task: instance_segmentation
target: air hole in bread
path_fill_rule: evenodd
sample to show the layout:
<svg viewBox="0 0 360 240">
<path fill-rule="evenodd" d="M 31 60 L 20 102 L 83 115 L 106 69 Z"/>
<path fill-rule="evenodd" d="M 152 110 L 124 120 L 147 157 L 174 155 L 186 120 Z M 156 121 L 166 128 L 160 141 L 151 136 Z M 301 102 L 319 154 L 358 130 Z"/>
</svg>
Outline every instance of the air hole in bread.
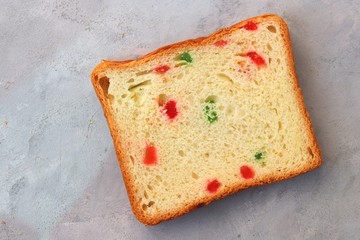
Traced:
<svg viewBox="0 0 360 240">
<path fill-rule="evenodd" d="M 99 79 L 99 84 L 103 92 L 104 96 L 107 96 L 108 92 L 109 84 L 110 86 L 109 78 L 105 77 L 103 77 Z"/>
<path fill-rule="evenodd" d="M 159 106 L 164 106 L 168 99 L 168 96 L 165 94 L 160 94 L 158 97 L 158 102 Z"/>
<path fill-rule="evenodd" d="M 234 84 L 234 81 L 231 79 L 232 78 L 227 75 L 223 73 L 218 73 L 217 76 L 219 79 L 230 83 L 233 84 Z"/>
<path fill-rule="evenodd" d="M 156 203 L 154 201 L 150 201 L 147 206 L 150 207 L 154 205 Z"/>
<path fill-rule="evenodd" d="M 123 94 L 122 93 L 121 98 L 126 98 L 127 96 L 127 94 Z"/>
<path fill-rule="evenodd" d="M 268 63 L 269 61 L 269 66 L 271 64 L 272 58 L 269 58 Z"/>
<path fill-rule="evenodd" d="M 272 25 L 268 26 L 267 28 L 270 32 L 275 33 L 277 32 L 276 27 Z"/>
<path fill-rule="evenodd" d="M 282 128 L 282 124 L 279 120 L 278 122 L 278 130 L 280 131 Z"/>
<path fill-rule="evenodd" d="M 111 105 L 112 104 L 114 103 L 114 99 L 115 99 L 113 95 L 109 94 L 107 95 L 108 97 L 108 99 Z"/>
<path fill-rule="evenodd" d="M 270 108 L 276 113 L 274 114 L 278 115 L 278 111 L 277 108 Z"/>
<path fill-rule="evenodd" d="M 180 73 L 176 76 L 177 80 L 178 78 L 179 80 L 183 78 L 184 74 L 182 72 Z"/>
<path fill-rule="evenodd" d="M 185 155 L 184 151 L 180 150 L 178 151 L 180 152 L 178 152 L 181 157 L 184 157 Z"/>
<path fill-rule="evenodd" d="M 217 97 L 213 95 L 208 96 L 205 100 L 206 103 L 210 103 L 208 102 L 212 103 L 210 102 L 214 103 L 217 102 Z"/>
<path fill-rule="evenodd" d="M 143 95 L 140 91 L 140 94 L 139 92 L 135 92 L 131 94 L 131 99 L 135 102 L 137 106 L 141 106 L 144 102 L 145 100 Z"/>
<path fill-rule="evenodd" d="M 150 85 L 151 85 L 151 80 L 146 80 L 144 81 L 134 85 L 130 85 L 128 88 L 128 91 L 134 91 L 142 87 L 144 87 Z"/>
<path fill-rule="evenodd" d="M 151 70 L 146 70 L 138 72 L 137 71 L 136 76 L 139 76 L 151 73 L 153 71 Z M 129 80 L 128 82 L 130 83 Z"/>
<path fill-rule="evenodd" d="M 134 157 L 132 156 L 128 157 L 130 158 L 132 164 L 134 164 Z"/>
<path fill-rule="evenodd" d="M 314 157 L 314 154 L 311 148 L 309 146 L 307 149 L 310 156 L 313 157 Z"/>
<path fill-rule="evenodd" d="M 199 177 L 196 173 L 192 172 L 192 178 L 197 179 L 199 179 Z"/>
<path fill-rule="evenodd" d="M 181 194 L 177 194 L 177 197 L 180 199 L 181 198 Z"/>
<path fill-rule="evenodd" d="M 148 195 L 146 191 L 144 191 L 143 194 L 146 199 L 148 199 Z"/>
<path fill-rule="evenodd" d="M 148 188 L 151 192 L 153 189 L 154 188 L 150 185 L 147 185 Z"/>
<path fill-rule="evenodd" d="M 156 175 L 156 179 L 160 182 L 162 181 L 162 179 L 160 175 Z"/>
<path fill-rule="evenodd" d="M 233 130 L 237 130 L 237 127 L 233 124 L 230 125 L 230 126 Z"/>
<path fill-rule="evenodd" d="M 235 56 L 244 57 L 246 57 L 246 54 L 244 53 L 236 53 Z M 238 63 L 239 65 L 239 62 Z"/>
<path fill-rule="evenodd" d="M 210 155 L 207 151 L 204 155 L 207 159 Z"/>
<path fill-rule="evenodd" d="M 270 52 L 271 51 L 274 49 L 272 47 L 268 42 L 267 47 L 267 48 Z"/>
<path fill-rule="evenodd" d="M 146 204 L 142 204 L 142 208 L 145 212 L 147 208 L 147 205 Z"/>
<path fill-rule="evenodd" d="M 226 110 L 226 113 L 224 113 L 228 116 L 234 115 L 233 114 L 234 112 L 234 108 L 232 106 L 228 106 Z"/>
<path fill-rule="evenodd" d="M 128 82 L 126 83 L 130 83 L 134 82 L 134 78 L 132 78 L 126 81 Z"/>
<path fill-rule="evenodd" d="M 176 64 L 175 67 L 179 67 L 187 64 L 186 62 L 183 62 Z M 176 57 L 175 59 L 177 60 Z"/>
</svg>

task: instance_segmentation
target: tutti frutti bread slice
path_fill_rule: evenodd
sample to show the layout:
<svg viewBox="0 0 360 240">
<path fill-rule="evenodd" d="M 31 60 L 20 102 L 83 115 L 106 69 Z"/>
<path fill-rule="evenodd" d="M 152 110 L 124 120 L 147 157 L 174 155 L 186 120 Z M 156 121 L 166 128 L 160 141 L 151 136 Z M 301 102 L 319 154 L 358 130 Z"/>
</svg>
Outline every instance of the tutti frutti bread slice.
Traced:
<svg viewBox="0 0 360 240">
<path fill-rule="evenodd" d="M 111 133 L 132 209 L 139 221 L 147 225 L 151 225 L 180 216 L 200 206 L 206 205 L 215 200 L 247 188 L 290 178 L 311 170 L 321 165 L 321 156 L 303 100 L 295 72 L 290 40 L 286 23 L 277 15 L 266 15 L 246 20 L 204 38 L 193 39 L 161 48 L 137 60 L 123 61 L 103 61 L 94 70 L 91 77 L 95 90 L 102 105 Z"/>
</svg>

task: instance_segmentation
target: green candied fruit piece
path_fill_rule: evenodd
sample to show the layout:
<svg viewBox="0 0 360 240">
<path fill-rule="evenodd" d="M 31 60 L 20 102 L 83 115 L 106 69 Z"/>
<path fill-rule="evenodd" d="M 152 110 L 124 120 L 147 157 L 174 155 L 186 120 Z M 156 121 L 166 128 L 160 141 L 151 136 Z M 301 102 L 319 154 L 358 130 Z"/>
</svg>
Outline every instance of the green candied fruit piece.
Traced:
<svg viewBox="0 0 360 240">
<path fill-rule="evenodd" d="M 215 102 L 214 100 L 210 100 L 205 103 L 204 111 L 208 122 L 211 124 L 217 121 L 218 119 L 218 115 L 216 111 L 216 107 Z"/>
<path fill-rule="evenodd" d="M 188 53 L 190 52 L 184 52 L 180 54 L 178 59 L 181 60 L 186 61 L 188 63 L 192 63 L 193 60 L 190 54 Z"/>
<path fill-rule="evenodd" d="M 265 151 L 259 151 L 257 152 L 256 152 L 254 156 L 255 158 L 255 160 L 259 161 L 264 159 L 265 157 L 265 153 L 266 155 Z"/>
</svg>

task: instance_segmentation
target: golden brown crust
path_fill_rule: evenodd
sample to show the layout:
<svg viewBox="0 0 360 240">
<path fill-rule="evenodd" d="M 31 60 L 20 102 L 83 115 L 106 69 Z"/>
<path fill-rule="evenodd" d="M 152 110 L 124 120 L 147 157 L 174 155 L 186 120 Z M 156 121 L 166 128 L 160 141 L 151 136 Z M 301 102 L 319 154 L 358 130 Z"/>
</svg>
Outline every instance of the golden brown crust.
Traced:
<svg viewBox="0 0 360 240">
<path fill-rule="evenodd" d="M 257 17 L 251 18 L 236 24 L 230 27 L 222 29 L 207 37 L 203 37 L 189 40 L 163 47 L 136 60 L 118 61 L 104 61 L 97 66 L 93 71 L 91 75 L 93 85 L 103 108 L 113 139 L 116 152 L 133 212 L 139 221 L 146 225 L 154 225 L 160 222 L 178 217 L 194 209 L 208 204 L 213 201 L 245 189 L 291 178 L 321 166 L 321 153 L 312 128 L 310 119 L 305 107 L 295 70 L 290 38 L 287 26 L 285 22 L 276 15 L 264 15 Z M 137 204 L 135 198 L 135 187 L 132 182 L 126 165 L 126 161 L 123 161 L 122 151 L 120 143 L 120 139 L 119 130 L 112 114 L 111 109 L 101 85 L 100 81 L 104 76 L 104 70 L 115 68 L 119 69 L 137 66 L 157 58 L 162 55 L 179 51 L 187 47 L 205 45 L 219 39 L 225 35 L 229 34 L 245 25 L 248 21 L 253 21 L 257 23 L 263 22 L 270 20 L 277 21 L 281 27 L 281 33 L 285 41 L 288 55 L 288 63 L 293 80 L 293 85 L 300 112 L 302 113 L 305 123 L 307 131 L 307 136 L 312 144 L 311 150 L 313 158 L 311 163 L 302 169 L 279 176 L 271 176 L 265 179 L 258 180 L 254 179 L 245 183 L 235 184 L 223 190 L 214 196 L 209 196 L 186 206 L 181 209 L 176 209 L 165 214 L 160 214 L 155 217 L 150 218 L 144 215 L 142 210 Z"/>
</svg>

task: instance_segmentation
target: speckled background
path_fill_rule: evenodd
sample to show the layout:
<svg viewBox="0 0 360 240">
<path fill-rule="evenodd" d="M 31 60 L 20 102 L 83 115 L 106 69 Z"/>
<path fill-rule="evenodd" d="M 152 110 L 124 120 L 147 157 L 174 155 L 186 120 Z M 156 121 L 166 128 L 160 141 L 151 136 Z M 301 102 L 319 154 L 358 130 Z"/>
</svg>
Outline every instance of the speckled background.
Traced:
<svg viewBox="0 0 360 240">
<path fill-rule="evenodd" d="M 0 239 L 220 239 L 359 239 L 360 233 L 360 53 L 360 4 L 359 0 L 339 1 L 180 1 L 124 1 L 83 1 L 75 0 L 53 1 L 38 0 L 30 1 L 13 0 L 0 2 L 0 51 L 1 55 L 0 78 Z M 289 25 L 299 80 L 323 155 L 324 163 L 322 168 L 291 180 L 247 190 L 233 195 L 177 219 L 152 227 L 145 227 L 136 220 L 131 211 L 109 132 L 99 103 L 90 82 L 89 73 L 101 59 L 125 59 L 137 57 L 164 45 L 191 38 L 207 35 L 220 28 L 231 25 L 243 19 L 266 13 L 276 13 L 283 17 Z"/>
</svg>

